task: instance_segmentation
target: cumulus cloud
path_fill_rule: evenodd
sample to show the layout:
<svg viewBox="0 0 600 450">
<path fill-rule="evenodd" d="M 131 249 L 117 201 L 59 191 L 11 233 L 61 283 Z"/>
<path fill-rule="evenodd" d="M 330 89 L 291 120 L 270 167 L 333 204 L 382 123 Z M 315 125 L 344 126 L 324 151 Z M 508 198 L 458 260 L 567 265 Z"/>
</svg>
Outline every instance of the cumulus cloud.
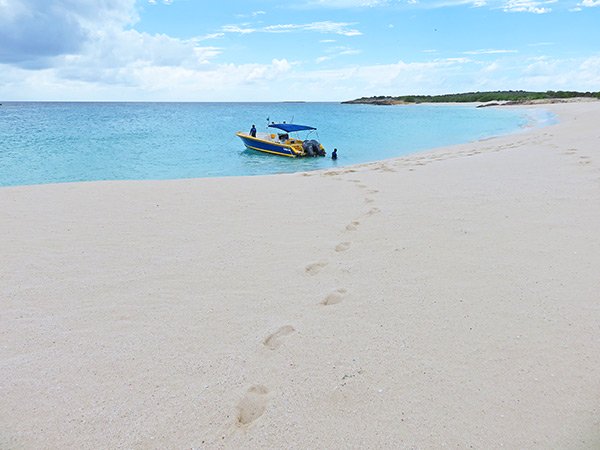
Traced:
<svg viewBox="0 0 600 450">
<path fill-rule="evenodd" d="M 220 49 L 216 47 L 199 47 L 195 39 L 187 40 L 176 39 L 165 35 L 152 35 L 131 30 L 107 33 L 97 30 L 94 41 L 85 45 L 80 54 L 74 55 L 66 55 L 55 61 L 55 70 L 57 75 L 67 79 L 77 79 L 92 82 L 135 84 L 140 69 L 151 67 L 177 67 L 187 69 L 201 69 L 213 58 L 220 54 Z"/>
<path fill-rule="evenodd" d="M 522 89 L 536 91 L 557 90 L 566 90 L 595 91 L 600 90 L 600 57 L 591 57 L 582 59 L 568 58 L 554 58 L 543 56 L 544 57 L 527 58 L 511 61 L 495 62 L 483 68 L 479 79 L 485 80 L 484 88 L 499 89 L 509 89 L 518 86 Z M 492 77 L 490 72 L 494 72 Z"/>
<path fill-rule="evenodd" d="M 579 2 L 579 6 L 586 7 L 596 7 L 600 6 L 600 0 L 583 0 L 580 4 Z"/>
<path fill-rule="evenodd" d="M 98 100 L 102 101 L 111 100 L 195 101 L 213 101 L 217 98 L 224 101 L 236 101 L 244 98 L 244 92 L 251 92 L 260 96 L 257 100 L 265 100 L 276 91 L 287 92 L 286 82 L 294 79 L 293 70 L 295 63 L 284 59 L 274 59 L 268 64 L 228 64 L 212 65 L 204 70 L 189 67 L 136 64 L 115 68 L 90 67 L 88 72 L 74 71 L 73 76 L 65 77 L 64 69 L 25 70 L 15 66 L 0 65 L 0 98 L 11 99 L 11 94 L 18 91 L 27 94 L 16 99 L 21 100 Z M 102 83 L 94 82 L 98 79 L 102 79 Z"/>
<path fill-rule="evenodd" d="M 0 0 L 0 62 L 28 69 L 52 69 L 53 76 L 64 79 L 129 85 L 135 84 L 140 68 L 157 67 L 178 67 L 201 70 L 222 51 L 217 47 L 200 45 L 200 41 L 222 37 L 222 32 L 187 40 L 174 38 L 163 34 L 151 34 L 139 32 L 131 27 L 138 19 L 135 7 L 135 0 L 38 0 Z"/>
<path fill-rule="evenodd" d="M 69 0 L 12 0 L 0 2 L 0 62 L 16 64 L 26 67 L 37 68 L 49 66 L 51 58 L 61 55 L 77 53 L 93 35 L 92 31 L 98 27 L 111 28 L 120 28 L 137 20 L 135 9 L 135 0 L 106 0 L 99 2 L 92 0 L 80 0 L 76 2 Z"/>
<path fill-rule="evenodd" d="M 338 36 L 355 36 L 361 34 L 354 23 L 329 21 L 296 24 L 258 25 L 229 25 L 213 33 L 188 39 L 179 39 L 163 34 L 144 33 L 133 28 L 137 20 L 136 0 L 0 0 L 0 98 L 29 100 L 264 100 L 278 100 L 281 93 L 300 92 L 305 100 L 335 100 L 362 96 L 401 93 L 441 93 L 449 91 L 522 88 L 535 90 L 560 89 L 600 90 L 600 57 L 585 60 L 525 59 L 514 50 L 496 49 L 479 49 L 463 52 L 471 58 L 436 59 L 436 50 L 428 50 L 430 62 L 401 61 L 393 64 L 350 66 L 344 56 L 359 53 L 354 48 L 331 45 Z M 317 63 L 339 57 L 347 66 L 328 69 L 311 61 L 297 62 L 281 58 L 254 64 L 220 64 L 222 48 L 206 43 L 225 43 L 233 38 L 229 33 L 321 33 L 322 54 Z M 488 0 L 497 6 L 508 5 L 506 10 L 532 12 L 531 8 L 545 8 L 550 2 L 517 0 Z M 348 1 L 345 5 L 366 6 L 366 2 Z M 600 0 L 582 0 L 589 6 L 595 6 Z M 441 0 L 456 7 L 460 0 Z M 464 0 L 459 4 L 475 6 L 476 2 Z M 383 5 L 387 2 L 370 2 L 370 6 Z M 342 1 L 320 4 L 342 5 Z M 490 55 L 479 61 L 478 55 Z"/>
<path fill-rule="evenodd" d="M 44 100 L 156 100 L 235 101 L 246 100 L 250 101 L 283 100 L 288 92 L 301 92 L 304 100 L 339 100 L 374 95 L 395 95 L 417 93 L 429 94 L 478 90 L 512 89 L 516 87 L 529 90 L 600 90 L 600 57 L 581 59 L 522 58 L 516 56 L 484 63 L 475 59 L 464 58 L 436 59 L 424 62 L 411 62 L 401 61 L 391 64 L 359 65 L 324 69 L 314 65 L 307 67 L 303 63 L 282 59 L 275 59 L 265 64 L 210 64 L 201 70 L 192 66 L 153 65 L 137 62 L 124 67 L 116 66 L 99 75 L 93 75 L 94 70 L 101 72 L 103 67 L 90 68 L 88 77 L 64 77 L 64 69 L 25 70 L 15 66 L 0 65 L 0 98 L 10 99 L 13 92 L 25 92 L 29 97 L 19 99 Z M 95 77 L 104 78 L 102 83 L 91 82 Z M 112 77 L 114 85 L 106 83 Z"/>
</svg>

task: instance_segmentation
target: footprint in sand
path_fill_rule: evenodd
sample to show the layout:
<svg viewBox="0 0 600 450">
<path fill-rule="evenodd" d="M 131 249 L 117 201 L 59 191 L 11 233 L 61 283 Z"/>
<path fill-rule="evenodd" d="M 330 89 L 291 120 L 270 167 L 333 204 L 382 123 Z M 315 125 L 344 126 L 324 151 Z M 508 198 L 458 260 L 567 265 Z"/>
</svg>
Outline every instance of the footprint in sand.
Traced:
<svg viewBox="0 0 600 450">
<path fill-rule="evenodd" d="M 349 231 L 355 231 L 358 227 L 359 224 L 360 226 L 360 222 L 356 220 L 355 220 L 346 226 L 346 230 Z"/>
<path fill-rule="evenodd" d="M 365 198 L 364 202 L 367 204 L 373 203 L 374 201 L 374 199 L 370 198 Z"/>
<path fill-rule="evenodd" d="M 315 275 L 319 273 L 328 263 L 326 262 L 320 261 L 322 262 L 318 262 L 310 264 L 305 268 L 305 272 L 310 275 Z"/>
<path fill-rule="evenodd" d="M 337 252 L 342 252 L 346 251 L 350 248 L 351 244 L 350 242 L 343 242 L 336 245 L 335 250 Z"/>
<path fill-rule="evenodd" d="M 579 164 L 584 165 L 590 164 L 592 159 L 586 156 L 580 156 L 579 159 Z"/>
<path fill-rule="evenodd" d="M 371 216 L 380 212 L 381 210 L 379 208 L 375 207 L 372 207 L 366 214 L 367 216 Z"/>
<path fill-rule="evenodd" d="M 290 325 L 287 325 L 280 328 L 274 333 L 268 336 L 263 342 L 266 347 L 272 350 L 277 349 L 281 344 L 281 338 L 282 338 L 291 334 L 295 331 L 294 327 Z"/>
<path fill-rule="evenodd" d="M 268 390 L 263 385 L 254 385 L 248 389 L 247 393 L 238 405 L 237 426 L 248 426 L 262 415 L 266 408 L 268 397 L 267 399 Z"/>
<path fill-rule="evenodd" d="M 374 194 L 380 192 L 376 189 L 371 189 L 366 192 L 369 194 Z"/>
<path fill-rule="evenodd" d="M 341 288 L 331 293 L 320 302 L 321 305 L 327 306 L 339 303 L 341 302 L 345 293 L 347 292 L 346 289 Z"/>
</svg>

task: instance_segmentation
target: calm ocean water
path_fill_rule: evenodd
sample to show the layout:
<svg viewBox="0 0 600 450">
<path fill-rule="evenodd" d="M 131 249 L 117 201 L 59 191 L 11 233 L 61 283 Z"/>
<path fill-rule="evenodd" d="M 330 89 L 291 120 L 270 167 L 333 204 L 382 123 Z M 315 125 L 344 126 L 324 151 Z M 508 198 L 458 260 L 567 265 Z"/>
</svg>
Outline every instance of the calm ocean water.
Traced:
<svg viewBox="0 0 600 450">
<path fill-rule="evenodd" d="M 435 147 L 460 143 L 513 132 L 528 126 L 541 126 L 555 121 L 551 114 L 539 109 L 523 110 L 495 108 L 478 108 L 468 105 L 421 105 L 399 106 L 345 105 L 334 103 L 4 103 L 0 108 L 0 186 L 99 180 L 169 179 L 269 174 L 312 170 L 391 158 Z M 265 131 L 268 119 L 275 122 L 284 121 L 316 126 L 318 135 L 310 135 L 323 143 L 329 155 L 335 146 L 340 158 L 335 162 L 328 158 L 291 159 L 247 151 L 234 133 L 240 130 L 247 131 L 254 122 L 259 131 Z"/>
</svg>

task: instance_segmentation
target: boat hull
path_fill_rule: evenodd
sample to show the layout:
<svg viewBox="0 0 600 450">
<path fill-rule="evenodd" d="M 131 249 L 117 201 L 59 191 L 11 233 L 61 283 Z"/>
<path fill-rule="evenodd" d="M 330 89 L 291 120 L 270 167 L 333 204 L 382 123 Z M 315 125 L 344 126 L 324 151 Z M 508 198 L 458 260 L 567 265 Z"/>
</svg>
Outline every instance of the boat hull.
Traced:
<svg viewBox="0 0 600 450">
<path fill-rule="evenodd" d="M 236 135 L 237 135 L 248 149 L 271 154 L 295 158 L 300 155 L 293 151 L 292 145 L 281 144 L 250 136 L 239 131 Z"/>
</svg>

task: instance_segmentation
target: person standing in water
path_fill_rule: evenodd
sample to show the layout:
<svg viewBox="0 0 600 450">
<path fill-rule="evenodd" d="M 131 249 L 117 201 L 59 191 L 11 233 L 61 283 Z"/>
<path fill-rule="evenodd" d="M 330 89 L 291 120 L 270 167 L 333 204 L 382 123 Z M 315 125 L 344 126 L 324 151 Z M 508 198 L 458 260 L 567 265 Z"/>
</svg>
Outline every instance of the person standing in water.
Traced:
<svg viewBox="0 0 600 450">
<path fill-rule="evenodd" d="M 337 160 L 337 148 L 334 148 L 333 153 L 332 151 L 331 159 L 333 160 Z"/>
</svg>

